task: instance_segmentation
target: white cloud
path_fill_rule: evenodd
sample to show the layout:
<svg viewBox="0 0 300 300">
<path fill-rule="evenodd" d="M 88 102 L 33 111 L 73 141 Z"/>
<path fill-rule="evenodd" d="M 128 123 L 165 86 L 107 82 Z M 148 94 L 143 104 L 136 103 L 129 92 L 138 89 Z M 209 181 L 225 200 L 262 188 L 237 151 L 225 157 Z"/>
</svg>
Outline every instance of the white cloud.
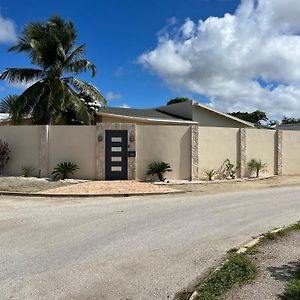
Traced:
<svg viewBox="0 0 300 300">
<path fill-rule="evenodd" d="M 119 106 L 117 107 L 126 108 L 130 108 L 130 106 L 125 103 Z"/>
<path fill-rule="evenodd" d="M 15 42 L 17 39 L 16 28 L 15 23 L 11 20 L 7 18 L 5 18 L 1 15 L 1 11 L 0 13 L 0 43 L 6 43 Z"/>
<path fill-rule="evenodd" d="M 271 118 L 279 118 L 284 115 L 300 117 L 300 9 L 299 0 L 243 0 L 234 15 L 226 14 L 222 18 L 212 17 L 196 22 L 188 19 L 180 26 L 176 26 L 165 31 L 159 37 L 158 44 L 154 50 L 142 54 L 139 58 L 139 62 L 159 76 L 172 88 L 207 96 L 210 100 L 210 104 L 216 108 L 224 111 L 249 110 L 261 109 L 267 112 Z"/>
<path fill-rule="evenodd" d="M 117 100 L 122 98 L 122 94 L 113 92 L 114 91 L 111 91 L 107 92 L 107 93 L 105 97 L 108 101 L 113 100 Z"/>
</svg>

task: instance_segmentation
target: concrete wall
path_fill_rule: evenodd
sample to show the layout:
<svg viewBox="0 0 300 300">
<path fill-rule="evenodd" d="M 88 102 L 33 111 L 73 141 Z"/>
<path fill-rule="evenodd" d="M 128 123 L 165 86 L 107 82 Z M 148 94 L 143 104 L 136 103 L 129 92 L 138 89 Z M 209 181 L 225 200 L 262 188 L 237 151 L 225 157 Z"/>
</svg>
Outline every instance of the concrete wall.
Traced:
<svg viewBox="0 0 300 300">
<path fill-rule="evenodd" d="M 283 174 L 300 174 L 300 131 L 283 131 L 282 158 L 283 170 Z"/>
<path fill-rule="evenodd" d="M 199 145 L 198 149 L 199 159 L 199 178 L 205 177 L 204 172 L 205 170 L 214 169 L 219 169 L 227 158 L 232 163 L 236 165 L 238 158 L 238 139 L 239 129 L 235 128 L 227 128 L 205 127 L 199 127 Z"/>
<path fill-rule="evenodd" d="M 275 141 L 276 131 L 271 130 L 251 129 L 246 131 L 246 153 L 247 163 L 252 159 L 260 160 L 267 165 L 264 174 L 267 175 L 272 175 L 275 173 L 275 169 L 276 163 L 275 165 L 276 156 Z"/>
<path fill-rule="evenodd" d="M 149 163 L 156 161 L 164 161 L 170 164 L 173 171 L 165 175 L 169 179 L 189 179 L 191 175 L 191 134 L 189 126 L 137 126 L 137 179 L 146 179 L 146 173 Z"/>
<path fill-rule="evenodd" d="M 95 126 L 51 126 L 49 132 L 49 173 L 51 173 L 57 164 L 62 162 L 69 161 L 77 164 L 80 169 L 76 171 L 72 177 L 76 178 L 91 179 L 95 179 L 96 175 L 96 167 L 95 163 L 96 159 L 96 130 Z"/>
<path fill-rule="evenodd" d="M 10 156 L 9 164 L 5 167 L 4 172 L 7 175 L 22 175 L 22 166 L 30 167 L 34 167 L 34 175 L 38 175 L 39 169 L 39 159 L 40 137 L 41 126 L 2 126 L 0 129 L 0 139 L 8 143 L 11 151 Z"/>
</svg>

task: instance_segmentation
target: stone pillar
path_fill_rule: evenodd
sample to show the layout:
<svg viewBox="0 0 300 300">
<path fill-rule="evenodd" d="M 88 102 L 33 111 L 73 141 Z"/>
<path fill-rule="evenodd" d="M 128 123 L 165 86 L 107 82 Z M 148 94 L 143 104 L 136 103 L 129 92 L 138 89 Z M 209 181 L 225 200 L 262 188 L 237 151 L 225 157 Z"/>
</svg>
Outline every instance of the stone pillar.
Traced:
<svg viewBox="0 0 300 300">
<path fill-rule="evenodd" d="M 47 125 L 42 125 L 44 126 L 40 126 L 40 134 L 39 153 L 39 177 L 45 177 L 49 176 L 49 126 Z"/>
<path fill-rule="evenodd" d="M 239 131 L 239 158 L 238 162 L 239 166 L 239 174 L 241 178 L 245 177 L 246 176 L 247 168 L 246 148 L 246 129 L 244 128 L 240 128 Z"/>
<path fill-rule="evenodd" d="M 191 180 L 198 180 L 199 178 L 199 150 L 199 132 L 198 125 L 195 125 L 191 126 Z"/>
<path fill-rule="evenodd" d="M 283 161 L 282 157 L 283 153 L 283 149 L 282 145 L 283 139 L 283 131 L 279 130 L 277 130 L 275 136 L 275 175 L 282 175 L 283 173 Z"/>
</svg>

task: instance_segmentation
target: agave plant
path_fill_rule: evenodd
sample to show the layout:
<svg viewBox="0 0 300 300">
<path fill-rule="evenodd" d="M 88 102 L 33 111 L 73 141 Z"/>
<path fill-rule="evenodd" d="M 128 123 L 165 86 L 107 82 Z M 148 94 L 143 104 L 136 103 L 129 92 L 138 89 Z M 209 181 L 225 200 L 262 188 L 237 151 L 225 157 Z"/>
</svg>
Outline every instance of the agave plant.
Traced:
<svg viewBox="0 0 300 300">
<path fill-rule="evenodd" d="M 168 163 L 162 162 L 153 162 L 149 164 L 148 169 L 146 173 L 148 175 L 152 176 L 157 175 L 160 181 L 165 181 L 164 175 L 166 172 L 170 172 L 172 171 L 170 166 Z"/>
<path fill-rule="evenodd" d="M 52 173 L 53 176 L 54 174 L 54 178 L 55 178 L 59 177 L 63 179 L 63 180 L 66 179 L 77 170 L 79 169 L 76 164 L 75 164 L 71 162 L 62 162 L 64 163 L 59 163 L 54 169 Z"/>
<path fill-rule="evenodd" d="M 211 181 L 215 178 L 214 177 L 218 174 L 218 171 L 214 169 L 207 169 L 209 170 L 205 170 L 204 172 L 207 177 L 208 180 Z"/>
<path fill-rule="evenodd" d="M 265 171 L 266 171 L 267 167 L 267 164 L 262 162 L 261 160 L 252 159 L 249 163 L 248 161 L 248 168 L 250 172 L 251 173 L 256 172 L 256 177 L 258 178 L 260 174 L 260 172 Z"/>
<path fill-rule="evenodd" d="M 87 104 L 87 98 L 90 99 L 99 106 L 106 103 L 105 99 L 94 86 L 73 76 L 88 70 L 92 72 L 92 77 L 96 76 L 96 67 L 92 62 L 83 58 L 85 51 L 85 44 L 75 48 L 75 43 L 77 36 L 76 28 L 72 22 L 66 22 L 61 18 L 56 16 L 43 23 L 31 23 L 26 26 L 18 40 L 17 44 L 8 50 L 27 54 L 30 58 L 32 64 L 39 68 L 7 68 L 0 76 L 0 80 L 6 80 L 11 83 L 16 84 L 23 84 L 30 85 L 16 100 L 13 107 L 13 113 L 19 119 L 25 116 L 31 115 L 33 120 L 33 124 L 43 125 L 44 124 L 60 124 L 66 121 L 64 118 L 66 111 L 70 111 L 74 114 L 75 118 L 85 124 L 91 124 L 94 112 Z"/>
</svg>

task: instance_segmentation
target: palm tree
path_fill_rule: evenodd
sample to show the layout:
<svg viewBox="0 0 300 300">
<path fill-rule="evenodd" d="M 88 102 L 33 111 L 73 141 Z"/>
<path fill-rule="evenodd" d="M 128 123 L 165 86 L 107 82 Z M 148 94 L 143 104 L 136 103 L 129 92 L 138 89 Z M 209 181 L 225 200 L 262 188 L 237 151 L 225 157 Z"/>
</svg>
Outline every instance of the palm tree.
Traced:
<svg viewBox="0 0 300 300">
<path fill-rule="evenodd" d="M 95 110 L 89 106 L 86 99 L 90 102 L 96 103 L 98 107 L 106 103 L 105 99 L 95 87 L 90 84 L 72 76 L 84 72 L 91 71 L 93 78 L 96 74 L 96 68 L 93 63 L 83 58 L 85 51 L 85 44 L 75 48 L 74 44 L 77 37 L 77 33 L 74 24 L 70 21 L 66 22 L 61 18 L 56 16 L 43 23 L 31 23 L 27 25 L 19 38 L 18 43 L 8 50 L 20 53 L 26 53 L 30 58 L 32 64 L 39 68 L 7 68 L 0 76 L 0 80 L 6 80 L 11 83 L 31 84 L 16 100 L 14 104 L 14 115 L 20 118 L 31 114 L 33 120 L 33 124 L 59 124 L 66 123 L 65 115 L 67 111 L 71 112 L 77 120 L 85 124 L 91 124 Z"/>
<path fill-rule="evenodd" d="M 14 109 L 16 101 L 18 97 L 18 95 L 14 94 L 10 95 L 9 95 L 1 99 L 0 104 L 0 112 L 2 113 L 6 113 L 8 114 L 10 119 L 12 119 L 13 123 L 15 123 L 15 125 L 18 121 L 18 118 L 16 114 L 15 113 L 15 109 Z"/>
</svg>

